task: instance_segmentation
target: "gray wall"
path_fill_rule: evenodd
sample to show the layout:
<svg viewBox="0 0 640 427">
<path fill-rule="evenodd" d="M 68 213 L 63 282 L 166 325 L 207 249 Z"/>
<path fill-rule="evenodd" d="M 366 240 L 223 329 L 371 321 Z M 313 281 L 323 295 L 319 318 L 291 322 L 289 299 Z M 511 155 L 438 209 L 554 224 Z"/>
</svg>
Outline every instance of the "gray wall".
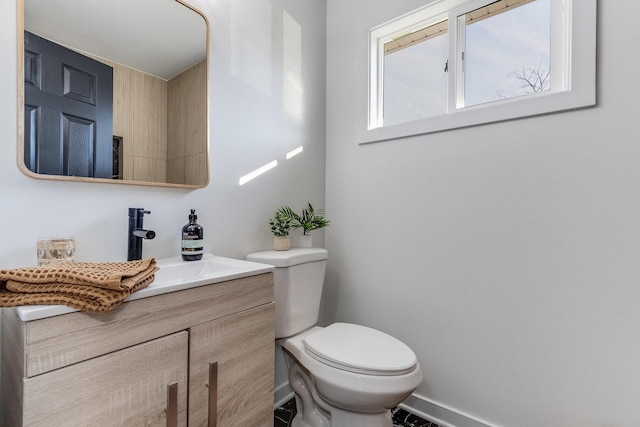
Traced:
<svg viewBox="0 0 640 427">
<path fill-rule="evenodd" d="M 327 210 L 333 223 L 326 235 L 330 259 L 325 295 L 325 319 L 359 322 L 389 332 L 413 347 L 426 374 L 411 405 L 448 417 L 505 426 L 633 426 L 640 421 L 639 311 L 640 291 L 640 147 L 637 129 L 640 82 L 635 76 L 640 60 L 635 49 L 640 31 L 634 20 L 640 13 L 640 3 L 599 1 L 598 32 L 598 107 L 360 146 L 355 143 L 356 103 L 356 89 L 367 77 L 367 29 L 427 3 L 423 0 L 392 2 L 381 0 L 328 0 L 327 85 Z"/>
</svg>

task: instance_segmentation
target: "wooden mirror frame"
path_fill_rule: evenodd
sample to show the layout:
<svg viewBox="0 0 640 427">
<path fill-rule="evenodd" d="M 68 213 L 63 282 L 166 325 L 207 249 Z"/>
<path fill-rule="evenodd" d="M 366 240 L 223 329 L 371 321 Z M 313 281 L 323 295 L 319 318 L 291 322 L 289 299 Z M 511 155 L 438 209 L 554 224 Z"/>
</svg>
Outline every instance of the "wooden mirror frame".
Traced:
<svg viewBox="0 0 640 427">
<path fill-rule="evenodd" d="M 175 188 L 194 189 L 206 187 L 210 181 L 210 124 L 209 113 L 210 109 L 209 80 L 210 38 L 210 32 L 209 21 L 203 13 L 181 0 L 173 0 L 201 16 L 205 23 L 206 47 L 205 67 L 206 71 L 205 87 L 206 147 L 205 181 L 201 184 L 184 184 L 161 182 L 143 181 L 86 177 L 43 174 L 33 172 L 24 164 L 24 155 L 25 149 L 24 144 L 25 94 L 24 71 L 24 33 L 25 29 L 24 12 L 24 0 L 16 0 L 17 4 L 17 122 L 17 164 L 20 171 L 31 178 L 49 180 L 68 181 L 150 186 Z"/>
</svg>

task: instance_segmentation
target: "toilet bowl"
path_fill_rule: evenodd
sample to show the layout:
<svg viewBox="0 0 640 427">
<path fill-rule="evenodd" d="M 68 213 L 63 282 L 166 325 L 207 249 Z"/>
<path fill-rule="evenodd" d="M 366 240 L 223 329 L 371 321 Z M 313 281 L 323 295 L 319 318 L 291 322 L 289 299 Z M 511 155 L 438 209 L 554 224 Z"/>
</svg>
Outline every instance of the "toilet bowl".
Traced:
<svg viewBox="0 0 640 427">
<path fill-rule="evenodd" d="M 364 326 L 347 323 L 335 323 L 323 328 L 315 325 L 318 319 L 322 286 L 328 252 L 319 248 L 296 248 L 289 251 L 269 251 L 249 254 L 246 260 L 275 265 L 276 334 L 277 342 L 287 355 L 289 370 L 289 382 L 294 392 L 297 406 L 297 413 L 291 427 L 392 427 L 391 409 L 411 394 L 422 381 L 423 375 L 415 354 L 408 346 L 386 333 Z"/>
<path fill-rule="evenodd" d="M 343 410 L 342 419 L 352 412 L 349 424 L 331 422 L 330 426 L 357 426 L 361 415 L 369 415 L 363 418 L 362 426 L 391 426 L 388 411 L 405 399 L 418 385 L 422 380 L 422 372 L 412 351 L 398 340 L 384 333 L 358 325 L 339 323 L 335 323 L 325 328 L 313 327 L 294 336 L 277 341 L 290 358 L 290 364 L 299 364 L 303 369 L 299 374 L 307 387 L 313 387 L 317 395 L 314 401 L 330 413 L 333 422 L 337 408 Z M 373 418 L 379 418 L 378 423 L 373 424 Z M 296 391 L 296 386 L 292 383 L 292 387 Z M 326 353 L 319 356 L 317 352 Z"/>
</svg>

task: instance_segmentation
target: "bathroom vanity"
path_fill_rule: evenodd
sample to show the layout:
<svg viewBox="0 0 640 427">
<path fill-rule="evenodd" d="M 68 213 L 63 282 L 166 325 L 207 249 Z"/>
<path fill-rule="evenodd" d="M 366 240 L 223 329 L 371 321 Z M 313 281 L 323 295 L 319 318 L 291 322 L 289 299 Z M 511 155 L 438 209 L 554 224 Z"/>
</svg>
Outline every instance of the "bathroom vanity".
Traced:
<svg viewBox="0 0 640 427">
<path fill-rule="evenodd" d="M 155 282 L 147 288 L 136 293 L 113 311 L 100 315 L 84 313 L 62 306 L 22 307 L 2 310 L 2 380 L 1 393 L 3 426 L 187 426 L 268 426 L 273 424 L 274 319 L 273 269 L 262 264 L 205 256 L 205 260 L 191 263 L 161 263 Z M 226 267 L 223 260 L 234 261 L 245 269 L 240 272 Z"/>
</svg>

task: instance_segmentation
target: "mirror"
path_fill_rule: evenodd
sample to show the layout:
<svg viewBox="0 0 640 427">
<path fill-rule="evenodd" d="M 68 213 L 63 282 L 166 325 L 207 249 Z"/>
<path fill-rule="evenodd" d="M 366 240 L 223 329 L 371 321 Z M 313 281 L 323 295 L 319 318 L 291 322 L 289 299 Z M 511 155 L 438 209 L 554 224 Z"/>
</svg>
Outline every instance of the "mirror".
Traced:
<svg viewBox="0 0 640 427">
<path fill-rule="evenodd" d="M 23 173 L 35 178 L 194 188 L 204 188 L 209 181 L 208 88 L 208 23 L 203 14 L 180 0 L 18 0 L 18 164 Z M 62 106 L 46 104 L 52 96 L 42 88 L 52 81 Z M 105 72 L 104 76 L 91 68 L 83 68 L 66 60 L 68 54 Z M 69 101 L 78 101 L 84 108 L 67 107 Z M 95 107 L 95 113 L 85 113 L 87 106 Z M 48 58 L 56 58 L 54 66 Z"/>
</svg>

